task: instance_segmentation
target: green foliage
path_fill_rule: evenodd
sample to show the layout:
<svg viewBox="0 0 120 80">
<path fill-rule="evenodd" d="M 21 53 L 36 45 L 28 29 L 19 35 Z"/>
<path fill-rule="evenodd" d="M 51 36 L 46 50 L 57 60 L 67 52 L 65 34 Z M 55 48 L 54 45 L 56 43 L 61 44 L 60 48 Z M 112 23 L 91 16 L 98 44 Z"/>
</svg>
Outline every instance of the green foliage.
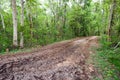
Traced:
<svg viewBox="0 0 120 80">
<path fill-rule="evenodd" d="M 110 46 L 112 43 L 108 41 L 108 37 L 109 39 L 108 35 L 102 35 L 100 41 L 101 44 L 102 42 L 101 46 L 105 48 L 101 48 L 104 49 L 110 48 Z"/>
<path fill-rule="evenodd" d="M 119 64 L 120 60 L 120 48 L 115 49 L 112 47 L 110 47 L 111 43 L 111 42 L 106 41 L 108 40 L 108 37 L 104 35 L 101 39 L 101 43 L 102 45 L 100 46 L 102 47 L 97 50 L 97 54 L 94 55 L 94 59 L 96 67 L 99 71 L 100 74 L 102 74 L 104 80 L 119 80 L 120 78 L 119 76 L 120 72 L 120 62 Z"/>
<path fill-rule="evenodd" d="M 88 36 L 89 34 L 89 29 L 88 31 L 89 27 L 88 29 L 89 26 L 91 17 L 89 13 L 89 16 L 88 14 L 90 10 L 89 11 L 90 8 L 85 8 L 79 5 L 74 5 L 72 8 L 71 13 L 69 15 L 70 20 L 69 18 L 69 24 L 73 31 L 75 36 Z M 89 1 L 88 3 L 90 4 Z M 90 5 L 88 6 L 90 7 Z"/>
</svg>

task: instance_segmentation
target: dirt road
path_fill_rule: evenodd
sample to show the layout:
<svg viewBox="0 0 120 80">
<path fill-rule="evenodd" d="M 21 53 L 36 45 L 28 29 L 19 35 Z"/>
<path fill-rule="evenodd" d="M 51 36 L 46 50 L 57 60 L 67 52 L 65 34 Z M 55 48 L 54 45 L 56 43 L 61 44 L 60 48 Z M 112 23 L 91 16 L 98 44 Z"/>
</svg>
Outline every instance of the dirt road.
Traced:
<svg viewBox="0 0 120 80">
<path fill-rule="evenodd" d="M 95 71 L 92 65 L 93 64 L 88 64 L 85 62 L 89 59 L 89 55 L 93 53 L 93 52 L 92 48 L 98 46 L 98 37 L 94 36 L 90 37 L 82 38 L 79 39 L 79 38 L 73 40 L 69 40 L 52 44 L 39 49 L 37 51 L 30 53 L 25 53 L 12 55 L 8 55 L 0 56 L 0 80 L 91 80 L 93 75 L 95 74 Z"/>
</svg>

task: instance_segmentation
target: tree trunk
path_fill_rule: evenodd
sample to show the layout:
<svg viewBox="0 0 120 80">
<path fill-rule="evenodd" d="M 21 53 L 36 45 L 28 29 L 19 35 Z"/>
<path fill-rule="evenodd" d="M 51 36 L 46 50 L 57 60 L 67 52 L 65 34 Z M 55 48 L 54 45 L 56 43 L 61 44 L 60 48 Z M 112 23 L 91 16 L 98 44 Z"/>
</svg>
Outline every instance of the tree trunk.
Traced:
<svg viewBox="0 0 120 80">
<path fill-rule="evenodd" d="M 20 48 L 23 48 L 24 46 L 24 39 L 22 31 L 20 34 L 20 39 L 21 37 L 20 42 Z"/>
<path fill-rule="evenodd" d="M 24 26 L 24 0 L 21 0 L 21 26 Z"/>
<path fill-rule="evenodd" d="M 115 0 L 113 0 L 113 1 L 110 7 L 110 14 L 109 18 L 108 31 L 108 36 L 109 36 L 108 40 L 111 41 L 110 36 L 111 38 L 111 31 L 113 24 L 114 12 Z"/>
<path fill-rule="evenodd" d="M 16 0 L 11 0 L 12 2 L 12 10 L 13 22 L 13 46 L 16 47 L 18 46 L 18 42 L 17 31 L 17 13 L 16 4 Z"/>
<path fill-rule="evenodd" d="M 24 24 L 24 0 L 21 0 L 21 28 L 23 28 Z M 20 48 L 23 48 L 24 47 L 24 43 L 23 32 L 21 32 L 20 35 Z"/>
<path fill-rule="evenodd" d="M 64 37 L 65 33 L 66 22 L 67 18 L 66 20 L 67 10 L 67 4 L 68 3 L 64 2 L 64 10 L 63 14 L 64 12 L 63 17 L 63 28 L 62 37 Z"/>
<path fill-rule="evenodd" d="M 4 30 L 5 30 L 5 26 L 4 19 L 3 15 L 1 13 L 2 25 Z"/>
<path fill-rule="evenodd" d="M 29 20 L 30 30 L 31 38 L 33 38 L 33 33 L 32 28 L 33 30 L 33 24 L 32 15 L 33 14 L 29 13 Z"/>
</svg>

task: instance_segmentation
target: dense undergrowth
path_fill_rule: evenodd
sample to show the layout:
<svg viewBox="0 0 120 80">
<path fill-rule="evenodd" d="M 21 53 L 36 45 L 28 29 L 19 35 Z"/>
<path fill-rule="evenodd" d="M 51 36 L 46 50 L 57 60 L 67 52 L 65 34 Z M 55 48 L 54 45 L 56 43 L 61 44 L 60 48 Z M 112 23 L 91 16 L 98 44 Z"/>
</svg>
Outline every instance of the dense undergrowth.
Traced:
<svg viewBox="0 0 120 80">
<path fill-rule="evenodd" d="M 120 57 L 119 59 L 120 55 L 120 47 L 119 46 L 115 48 L 115 47 L 112 46 L 111 48 L 111 44 L 113 43 L 107 42 L 106 36 L 105 38 L 104 36 L 101 40 L 101 44 L 102 44 L 100 48 L 98 49 L 96 54 L 94 56 L 94 60 L 96 67 L 101 75 L 102 75 L 103 80 L 120 80 Z M 96 78 L 95 80 L 102 80 L 100 78 Z"/>
</svg>

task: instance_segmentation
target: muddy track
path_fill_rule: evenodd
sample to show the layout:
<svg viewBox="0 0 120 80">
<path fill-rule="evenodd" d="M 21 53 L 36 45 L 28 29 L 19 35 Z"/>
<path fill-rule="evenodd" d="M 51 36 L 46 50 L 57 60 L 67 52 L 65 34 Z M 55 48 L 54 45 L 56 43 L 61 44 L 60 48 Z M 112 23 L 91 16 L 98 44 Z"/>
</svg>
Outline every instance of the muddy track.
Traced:
<svg viewBox="0 0 120 80">
<path fill-rule="evenodd" d="M 0 80 L 91 80 L 93 75 L 95 74 L 95 71 L 92 65 L 86 63 L 86 62 L 88 59 L 90 54 L 93 53 L 92 47 L 97 47 L 98 45 L 98 37 L 94 36 L 93 37 L 79 38 L 71 40 L 60 42 L 46 46 L 37 50 L 37 51 L 30 53 L 25 53 L 12 55 L 8 55 L 0 56 Z"/>
</svg>

